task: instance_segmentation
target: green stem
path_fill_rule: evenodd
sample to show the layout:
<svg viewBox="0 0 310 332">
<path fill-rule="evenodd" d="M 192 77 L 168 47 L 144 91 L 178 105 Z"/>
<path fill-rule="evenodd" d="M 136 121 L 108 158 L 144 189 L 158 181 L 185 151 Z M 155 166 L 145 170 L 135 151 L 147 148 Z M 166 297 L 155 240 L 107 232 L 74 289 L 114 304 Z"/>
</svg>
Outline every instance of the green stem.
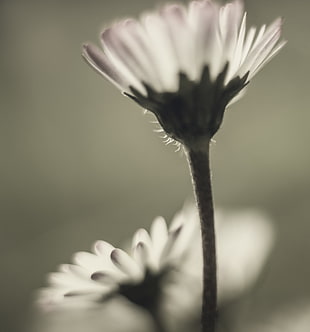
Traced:
<svg viewBox="0 0 310 332">
<path fill-rule="evenodd" d="M 188 148 L 187 151 L 188 162 L 189 162 L 196 199 L 199 212 L 201 227 L 203 254 L 203 286 L 202 325 L 202 332 L 215 332 L 217 309 L 217 288 L 216 265 L 215 229 L 214 228 L 214 215 L 211 183 L 209 153 L 209 141 L 207 145 L 200 149 Z"/>
</svg>

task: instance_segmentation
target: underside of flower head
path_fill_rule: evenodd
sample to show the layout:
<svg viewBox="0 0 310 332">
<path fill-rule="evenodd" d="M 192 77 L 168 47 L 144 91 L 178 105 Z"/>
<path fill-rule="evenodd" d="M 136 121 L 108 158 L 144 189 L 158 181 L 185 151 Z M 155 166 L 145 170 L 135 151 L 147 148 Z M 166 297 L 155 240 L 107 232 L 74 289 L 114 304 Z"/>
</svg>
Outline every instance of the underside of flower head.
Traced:
<svg viewBox="0 0 310 332">
<path fill-rule="evenodd" d="M 143 107 L 154 113 L 169 136 L 185 144 L 194 137 L 212 137 L 219 128 L 225 107 L 240 97 L 244 88 L 252 77 L 284 46 L 285 41 L 280 41 L 282 20 L 278 19 L 268 26 L 264 25 L 258 30 L 254 28 L 246 29 L 246 17 L 241 0 L 236 0 L 222 6 L 211 0 L 191 1 L 187 7 L 180 4 L 168 4 L 158 11 L 141 15 L 140 20 L 130 19 L 121 21 L 104 30 L 101 35 L 103 51 L 91 44 L 84 45 L 83 55 L 90 65 L 111 82 L 126 95 L 130 97 Z"/>
<path fill-rule="evenodd" d="M 179 87 L 177 93 L 166 92 L 164 93 L 158 93 L 145 83 L 143 84 L 147 92 L 147 97 L 145 97 L 137 90 L 131 86 L 131 94 L 124 93 L 134 100 L 144 108 L 150 110 L 155 113 L 159 122 L 165 131 L 170 137 L 187 146 L 192 146 L 198 141 L 206 139 L 209 140 L 217 131 L 221 125 L 225 109 L 227 105 L 245 86 L 247 83 L 248 72 L 242 78 L 236 77 L 225 85 L 224 80 L 228 70 L 228 62 L 222 71 L 217 77 L 215 81 L 211 80 L 209 67 L 205 66 L 202 72 L 201 78 L 198 83 L 191 82 L 187 76 L 183 73 L 179 73 Z"/>
</svg>

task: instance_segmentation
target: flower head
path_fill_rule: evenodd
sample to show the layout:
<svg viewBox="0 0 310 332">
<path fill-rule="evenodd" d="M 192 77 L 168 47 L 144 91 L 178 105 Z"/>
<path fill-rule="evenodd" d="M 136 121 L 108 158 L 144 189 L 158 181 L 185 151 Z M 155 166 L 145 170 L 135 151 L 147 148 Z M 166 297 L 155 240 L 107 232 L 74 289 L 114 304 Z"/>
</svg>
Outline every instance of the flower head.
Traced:
<svg viewBox="0 0 310 332">
<path fill-rule="evenodd" d="M 40 290 L 39 303 L 46 308 L 81 306 L 98 304 L 115 297 L 120 296 L 139 306 L 149 309 L 156 305 L 161 295 L 161 285 L 164 279 L 169 276 L 169 272 L 174 271 L 182 262 L 191 245 L 191 239 L 197 228 L 197 224 L 192 222 L 193 217 L 186 218 L 184 211 L 174 218 L 169 228 L 163 218 L 159 217 L 154 220 L 149 233 L 144 229 L 139 229 L 133 237 L 130 250 L 119 249 L 104 241 L 97 241 L 93 247 L 93 252 L 79 252 L 74 255 L 72 264 L 61 265 L 58 272 L 51 273 L 48 278 L 50 287 Z M 189 213 L 195 213 L 192 209 Z"/>
<path fill-rule="evenodd" d="M 162 217 L 154 219 L 149 232 L 143 229 L 138 230 L 134 235 L 127 250 L 121 250 L 104 241 L 97 241 L 93 247 L 93 252 L 79 252 L 75 254 L 71 265 L 61 265 L 58 272 L 48 275 L 49 287 L 40 290 L 38 301 L 41 307 L 50 311 L 41 324 L 49 326 L 48 331 L 69 331 L 65 321 L 58 318 L 66 315 L 67 323 L 71 325 L 77 322 L 76 311 L 81 320 L 78 324 L 85 328 L 83 321 L 87 320 L 87 328 L 92 331 L 88 321 L 96 321 L 98 325 L 104 323 L 107 330 L 117 322 L 120 316 L 128 323 L 118 325 L 120 331 L 138 331 L 131 318 L 140 312 L 142 321 L 142 312 L 138 308 L 151 309 L 152 305 L 158 306 L 165 322 L 171 331 L 194 331 L 193 326 L 200 325 L 199 308 L 201 302 L 202 280 L 202 253 L 198 214 L 194 205 L 186 204 L 182 210 L 175 216 L 168 228 Z M 216 210 L 216 218 L 219 283 L 220 311 L 221 306 L 240 296 L 254 284 L 262 269 L 272 247 L 274 236 L 273 228 L 267 217 L 259 211 L 250 209 L 233 212 L 220 210 Z M 42 325 L 37 331 L 46 331 Z M 133 303 L 137 306 L 127 306 Z M 84 310 L 90 308 L 99 310 Z M 63 310 L 64 308 L 77 310 Z M 79 331 L 84 329 L 78 326 Z"/>
<path fill-rule="evenodd" d="M 221 124 L 226 106 L 239 97 L 251 78 L 284 46 L 285 42 L 280 42 L 282 19 L 276 19 L 268 28 L 264 25 L 257 31 L 255 27 L 246 31 L 246 14 L 241 1 L 237 0 L 222 6 L 210 0 L 191 1 L 187 8 L 180 4 L 165 5 L 160 11 L 142 15 L 140 20 L 129 19 L 121 21 L 104 30 L 101 35 L 103 51 L 91 44 L 84 45 L 83 55 L 92 67 L 109 80 L 126 95 L 148 110 L 154 113 L 167 134 L 174 139 L 189 146 L 202 138 L 211 138 L 216 132 Z"/>
<path fill-rule="evenodd" d="M 166 304 L 174 311 L 182 305 L 188 309 L 189 303 L 200 303 L 202 269 L 202 261 L 201 240 L 199 228 L 199 220 L 196 208 L 191 204 L 186 204 L 182 210 L 174 217 L 169 227 L 162 217 L 158 217 L 153 221 L 149 232 L 141 228 L 134 235 L 128 248 L 124 250 L 115 247 L 107 242 L 101 240 L 94 243 L 92 252 L 78 252 L 73 257 L 73 264 L 66 264 L 60 265 L 58 272 L 52 273 L 48 276 L 49 287 L 40 290 L 38 302 L 47 308 L 90 306 L 102 303 L 115 297 L 120 296 L 135 304 L 145 307 L 152 304 L 148 301 L 158 301 L 163 294 L 171 296 L 170 300 L 166 299 Z M 268 256 L 274 241 L 274 232 L 268 217 L 259 211 L 250 209 L 233 212 L 216 210 L 217 245 L 219 278 L 219 294 L 221 302 L 237 296 L 252 285 L 258 276 Z M 178 276 L 178 282 L 169 284 L 169 275 L 173 277 Z"/>
</svg>

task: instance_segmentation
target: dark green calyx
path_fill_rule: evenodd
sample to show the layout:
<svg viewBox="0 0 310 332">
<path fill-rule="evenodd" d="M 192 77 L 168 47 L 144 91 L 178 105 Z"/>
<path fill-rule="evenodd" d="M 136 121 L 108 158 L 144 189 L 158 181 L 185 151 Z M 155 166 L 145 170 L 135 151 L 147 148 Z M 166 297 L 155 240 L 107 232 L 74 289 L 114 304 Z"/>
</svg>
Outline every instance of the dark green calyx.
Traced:
<svg viewBox="0 0 310 332">
<path fill-rule="evenodd" d="M 228 62 L 214 81 L 211 80 L 209 67 L 205 66 L 202 72 L 201 78 L 199 82 L 190 81 L 184 73 L 179 73 L 179 86 L 178 91 L 158 93 L 149 85 L 143 82 L 143 84 L 147 92 L 147 96 L 142 95 L 139 91 L 131 87 L 132 94 L 125 94 L 144 108 L 154 113 L 162 127 L 169 136 L 187 146 L 191 146 L 204 139 L 210 140 L 219 128 L 222 122 L 225 109 L 228 104 L 247 84 L 248 73 L 241 78 L 238 76 L 233 79 L 226 85 L 224 83 L 228 68 Z"/>
</svg>

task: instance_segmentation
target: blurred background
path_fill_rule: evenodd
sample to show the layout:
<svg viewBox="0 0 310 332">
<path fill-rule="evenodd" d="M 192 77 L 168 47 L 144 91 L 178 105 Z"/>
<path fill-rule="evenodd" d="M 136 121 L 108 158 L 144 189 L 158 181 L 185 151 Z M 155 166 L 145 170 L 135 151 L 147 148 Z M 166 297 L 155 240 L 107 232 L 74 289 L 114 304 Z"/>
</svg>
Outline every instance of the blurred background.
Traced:
<svg viewBox="0 0 310 332">
<path fill-rule="evenodd" d="M 81 44 L 86 41 L 98 42 L 99 31 L 116 18 L 136 16 L 141 12 L 163 3 L 155 0 L 60 0 L 0 0 L 0 35 L 2 47 L 0 57 L 0 110 L 1 182 L 0 259 L 1 263 L 0 330 L 5 331 L 31 331 L 33 291 L 45 284 L 45 275 L 62 262 L 68 262 L 75 251 L 88 250 L 95 239 L 104 239 L 116 245 L 129 238 L 138 227 L 148 227 L 155 216 L 162 215 L 170 220 L 186 199 L 193 195 L 185 157 L 172 146 L 165 146 L 151 123 L 152 118 L 90 69 L 81 58 Z M 223 128 L 216 136 L 212 149 L 213 185 L 216 205 L 231 208 L 257 207 L 267 212 L 274 221 L 277 232 L 277 241 L 271 257 L 270 266 L 250 311 L 242 319 L 246 323 L 259 321 L 290 305 L 310 300 L 309 232 L 310 228 L 308 213 L 310 200 L 309 105 L 310 48 L 308 35 L 310 2 L 302 0 L 291 1 L 287 0 L 262 1 L 246 0 L 249 26 L 269 23 L 279 15 L 285 18 L 283 37 L 290 41 L 283 50 L 251 83 L 246 96 L 226 112 Z"/>
</svg>

